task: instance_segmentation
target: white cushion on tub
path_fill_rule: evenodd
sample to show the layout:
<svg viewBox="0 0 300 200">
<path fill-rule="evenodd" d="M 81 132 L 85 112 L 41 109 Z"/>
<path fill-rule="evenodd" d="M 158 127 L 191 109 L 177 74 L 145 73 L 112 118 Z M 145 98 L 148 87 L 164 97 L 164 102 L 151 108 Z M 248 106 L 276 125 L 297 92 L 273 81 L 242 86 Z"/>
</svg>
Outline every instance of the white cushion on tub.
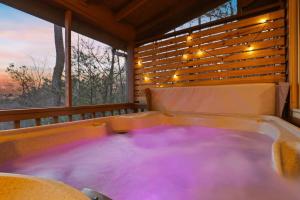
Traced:
<svg viewBox="0 0 300 200">
<path fill-rule="evenodd" d="M 275 84 L 271 83 L 257 83 L 253 84 L 242 84 L 228 85 L 206 86 L 185 87 L 165 88 L 155 88 L 151 89 L 152 103 L 152 110 L 179 112 L 204 113 L 224 113 L 226 114 L 231 113 L 238 114 L 271 115 L 275 115 Z"/>
</svg>

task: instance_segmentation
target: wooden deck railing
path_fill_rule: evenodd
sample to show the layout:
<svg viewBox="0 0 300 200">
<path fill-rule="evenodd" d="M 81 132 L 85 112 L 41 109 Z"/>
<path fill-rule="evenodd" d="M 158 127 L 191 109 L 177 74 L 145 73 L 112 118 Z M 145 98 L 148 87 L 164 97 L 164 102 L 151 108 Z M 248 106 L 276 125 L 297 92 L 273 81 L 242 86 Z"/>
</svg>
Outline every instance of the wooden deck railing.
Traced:
<svg viewBox="0 0 300 200">
<path fill-rule="evenodd" d="M 59 117 L 65 116 L 66 121 L 72 121 L 75 114 L 80 116 L 79 121 L 87 118 L 105 117 L 106 116 L 118 115 L 136 112 L 142 112 L 145 110 L 146 106 L 136 104 L 132 103 L 124 103 L 122 104 L 95 105 L 84 106 L 70 107 L 39 108 L 25 109 L 4 110 L 0 110 L 0 122 L 13 122 L 15 128 L 21 128 L 21 120 L 34 120 L 35 122 L 34 126 L 38 126 L 42 125 L 41 119 L 46 118 L 50 118 L 53 123 L 59 123 Z"/>
</svg>

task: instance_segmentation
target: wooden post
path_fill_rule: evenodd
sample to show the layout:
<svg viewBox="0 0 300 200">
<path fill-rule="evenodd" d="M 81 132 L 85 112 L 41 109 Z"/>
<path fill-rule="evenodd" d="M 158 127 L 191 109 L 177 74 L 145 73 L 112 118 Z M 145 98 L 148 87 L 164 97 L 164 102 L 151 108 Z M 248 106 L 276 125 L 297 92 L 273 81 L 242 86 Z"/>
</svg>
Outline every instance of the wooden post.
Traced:
<svg viewBox="0 0 300 200">
<path fill-rule="evenodd" d="M 298 77 L 297 48 L 297 16 L 297 0 L 289 0 L 288 3 L 288 25 L 289 31 L 288 29 L 289 37 L 289 45 L 288 43 L 289 50 L 288 48 L 289 53 L 288 58 L 289 68 L 289 72 L 290 92 L 290 110 L 298 108 Z"/>
<path fill-rule="evenodd" d="M 132 42 L 128 44 L 127 51 L 127 94 L 129 104 L 134 102 L 134 43 Z"/>
<path fill-rule="evenodd" d="M 72 87 L 71 68 L 71 38 L 72 20 L 72 12 L 69 10 L 68 9 L 65 13 L 65 106 L 67 107 L 71 107 L 72 105 Z"/>
<path fill-rule="evenodd" d="M 150 111 L 152 110 L 152 103 L 151 96 L 151 92 L 150 88 L 146 88 L 145 90 L 145 94 L 147 106 L 147 110 Z"/>
<path fill-rule="evenodd" d="M 300 83 L 300 3 L 298 0 L 297 2 L 297 37 L 298 43 L 297 50 L 298 52 L 296 53 L 298 53 L 297 57 L 298 65 L 298 71 L 299 75 L 298 76 L 298 80 Z M 299 96 L 298 96 L 298 108 L 300 108 L 300 101 Z M 299 95 L 299 94 L 300 93 L 298 89 L 298 94 Z"/>
</svg>

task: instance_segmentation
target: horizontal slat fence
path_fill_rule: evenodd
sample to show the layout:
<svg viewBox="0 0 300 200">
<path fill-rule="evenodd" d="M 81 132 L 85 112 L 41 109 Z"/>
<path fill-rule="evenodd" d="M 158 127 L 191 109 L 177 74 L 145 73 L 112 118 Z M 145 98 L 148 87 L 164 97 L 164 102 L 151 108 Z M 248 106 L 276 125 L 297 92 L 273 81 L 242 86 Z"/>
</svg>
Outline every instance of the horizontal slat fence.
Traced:
<svg viewBox="0 0 300 200">
<path fill-rule="evenodd" d="M 160 40 L 141 46 L 135 48 L 135 96 L 137 101 L 143 100 L 143 91 L 145 88 L 158 87 L 172 87 L 183 86 L 208 85 L 261 82 L 279 82 L 285 80 L 286 62 L 285 37 L 286 33 L 285 26 L 285 10 L 281 10 L 253 17 L 220 24 L 190 33 Z"/>
</svg>

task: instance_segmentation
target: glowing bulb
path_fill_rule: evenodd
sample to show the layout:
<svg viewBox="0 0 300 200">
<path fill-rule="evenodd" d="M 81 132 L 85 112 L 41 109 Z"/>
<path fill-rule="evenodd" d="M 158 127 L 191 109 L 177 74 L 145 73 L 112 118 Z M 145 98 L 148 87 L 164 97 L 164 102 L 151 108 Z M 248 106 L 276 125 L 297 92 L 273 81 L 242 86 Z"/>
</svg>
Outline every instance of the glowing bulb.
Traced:
<svg viewBox="0 0 300 200">
<path fill-rule="evenodd" d="M 150 78 L 146 76 L 144 76 L 144 81 L 147 82 L 151 79 Z"/>
<path fill-rule="evenodd" d="M 140 60 L 138 60 L 137 64 L 139 65 L 137 66 L 142 66 L 142 61 Z"/>
<path fill-rule="evenodd" d="M 250 45 L 249 45 L 247 49 L 247 51 L 253 51 L 254 49 L 254 47 Z"/>
<path fill-rule="evenodd" d="M 202 56 L 203 55 L 203 51 L 202 50 L 198 50 L 196 54 L 198 56 Z"/>
<path fill-rule="evenodd" d="M 193 38 L 192 37 L 190 34 L 188 37 L 187 35 L 187 42 L 191 42 Z"/>
<path fill-rule="evenodd" d="M 178 75 L 174 74 L 173 77 L 173 79 L 176 79 L 174 80 L 178 79 Z"/>
<path fill-rule="evenodd" d="M 259 20 L 259 23 L 266 23 L 267 21 L 267 19 L 265 18 L 263 18 Z"/>
<path fill-rule="evenodd" d="M 188 54 L 184 54 L 182 58 L 185 60 L 188 59 Z"/>
</svg>

